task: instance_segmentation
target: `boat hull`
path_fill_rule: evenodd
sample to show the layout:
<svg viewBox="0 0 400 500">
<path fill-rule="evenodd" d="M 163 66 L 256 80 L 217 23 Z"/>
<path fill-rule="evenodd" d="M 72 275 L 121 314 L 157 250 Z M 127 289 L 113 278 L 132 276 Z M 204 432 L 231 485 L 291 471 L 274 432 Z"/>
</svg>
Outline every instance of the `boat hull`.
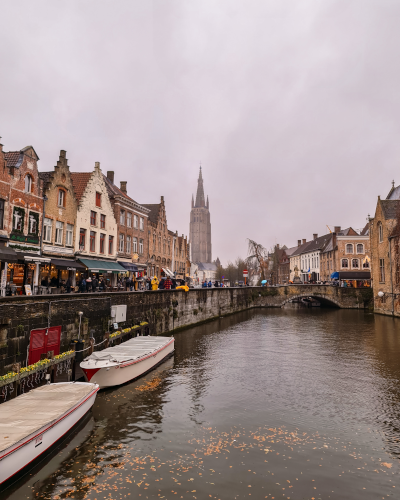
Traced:
<svg viewBox="0 0 400 500">
<path fill-rule="evenodd" d="M 44 426 L 33 434 L 29 436 L 17 443 L 10 449 L 5 450 L 0 457 L 0 484 L 6 481 L 26 467 L 35 460 L 67 433 L 93 406 L 99 388 L 96 388 L 82 400 L 61 416 L 56 421 Z"/>
<path fill-rule="evenodd" d="M 86 369 L 81 365 L 86 381 L 97 384 L 99 385 L 100 389 L 121 385 L 137 378 L 141 376 L 149 371 L 159 364 L 165 359 L 172 355 L 174 351 L 174 338 L 168 344 L 154 354 L 149 355 L 144 359 L 126 363 L 97 369 Z"/>
</svg>

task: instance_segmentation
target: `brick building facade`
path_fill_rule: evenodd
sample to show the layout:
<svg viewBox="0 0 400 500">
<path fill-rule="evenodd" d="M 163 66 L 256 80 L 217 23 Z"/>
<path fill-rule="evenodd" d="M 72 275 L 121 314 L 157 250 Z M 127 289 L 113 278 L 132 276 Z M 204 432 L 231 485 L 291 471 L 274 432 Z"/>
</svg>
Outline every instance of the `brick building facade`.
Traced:
<svg viewBox="0 0 400 500">
<path fill-rule="evenodd" d="M 7 282 L 12 282 L 17 289 L 17 293 L 23 293 L 25 285 L 29 285 L 33 288 L 39 284 L 39 265 L 44 259 L 40 255 L 40 242 L 43 201 L 38 174 L 38 168 L 37 164 L 39 157 L 32 146 L 28 146 L 18 151 L 3 152 L 3 145 L 0 146 L 0 237 L 4 242 L 8 241 L 8 247 L 13 248 L 18 254 L 18 258 L 14 258 L 14 262 L 7 261 Z"/>
<path fill-rule="evenodd" d="M 40 172 L 39 176 L 42 182 L 43 193 L 46 197 L 45 204 L 45 216 L 43 229 L 43 243 L 42 250 L 44 256 L 52 257 L 52 263 L 44 266 L 41 271 L 41 282 L 49 282 L 56 277 L 57 281 L 70 279 L 73 286 L 75 285 L 77 267 L 74 252 L 76 233 L 77 202 L 65 149 L 61 150 L 58 161 L 53 171 Z"/>
<path fill-rule="evenodd" d="M 142 206 L 149 210 L 148 223 L 148 229 L 147 233 L 148 237 L 148 274 L 152 276 L 156 275 L 159 279 L 163 273 L 162 269 L 166 268 L 170 269 L 172 260 L 172 246 L 174 234 L 168 231 L 164 196 L 161 196 L 160 203 L 158 204 L 142 204 Z"/>
<path fill-rule="evenodd" d="M 126 267 L 127 271 L 134 272 L 143 272 L 147 269 L 148 249 L 148 215 L 150 210 L 140 205 L 127 195 L 127 182 L 121 181 L 119 189 L 114 183 L 114 172 L 109 170 L 104 178 L 117 223 L 118 240 L 117 241 L 117 259 L 122 266 Z"/>
</svg>

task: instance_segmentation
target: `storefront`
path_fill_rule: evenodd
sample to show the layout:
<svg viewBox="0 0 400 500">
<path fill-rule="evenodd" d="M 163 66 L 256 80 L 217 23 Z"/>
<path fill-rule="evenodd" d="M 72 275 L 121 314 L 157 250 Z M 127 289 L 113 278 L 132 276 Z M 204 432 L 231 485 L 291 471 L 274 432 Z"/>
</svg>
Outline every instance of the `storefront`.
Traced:
<svg viewBox="0 0 400 500">
<path fill-rule="evenodd" d="M 1 245 L 0 248 L 1 275 L 1 280 L 0 285 L 1 291 L 1 295 L 4 296 L 6 292 L 7 284 L 9 282 L 8 277 L 8 269 L 9 264 L 13 265 L 18 263 L 18 254 L 11 248 Z"/>
<path fill-rule="evenodd" d="M 43 257 L 30 253 L 16 252 L 18 258 L 17 262 L 10 262 L 7 266 L 7 284 L 8 282 L 12 292 L 19 295 L 26 294 L 37 294 L 39 285 L 40 267 L 50 263 L 50 258 Z"/>
<path fill-rule="evenodd" d="M 80 277 L 91 278 L 95 276 L 99 280 L 103 279 L 106 285 L 114 287 L 117 285 L 117 275 L 120 273 L 126 273 L 126 269 L 118 263 L 114 261 L 104 261 L 92 259 L 84 258 L 79 258 L 79 260 L 85 267 L 85 271 L 79 273 Z"/>
<path fill-rule="evenodd" d="M 64 259 L 57 259 L 51 258 L 51 262 L 41 266 L 40 273 L 40 285 L 54 287 L 58 288 L 64 284 L 69 280 L 72 287 L 74 287 L 80 272 L 84 272 L 87 268 L 82 264 L 74 260 Z"/>
</svg>

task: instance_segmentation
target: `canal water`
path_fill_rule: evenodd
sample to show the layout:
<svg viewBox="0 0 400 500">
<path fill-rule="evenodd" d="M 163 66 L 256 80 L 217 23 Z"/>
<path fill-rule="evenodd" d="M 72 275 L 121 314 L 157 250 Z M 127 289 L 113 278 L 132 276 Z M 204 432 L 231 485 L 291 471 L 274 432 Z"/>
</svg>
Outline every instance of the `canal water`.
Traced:
<svg viewBox="0 0 400 500">
<path fill-rule="evenodd" d="M 176 334 L 175 356 L 139 381 L 99 394 L 92 411 L 69 438 L 29 474 L 0 496 L 11 500 L 32 499 L 245 499 L 373 499 L 400 498 L 400 320 L 351 310 L 290 308 L 252 311 L 238 314 Z"/>
</svg>

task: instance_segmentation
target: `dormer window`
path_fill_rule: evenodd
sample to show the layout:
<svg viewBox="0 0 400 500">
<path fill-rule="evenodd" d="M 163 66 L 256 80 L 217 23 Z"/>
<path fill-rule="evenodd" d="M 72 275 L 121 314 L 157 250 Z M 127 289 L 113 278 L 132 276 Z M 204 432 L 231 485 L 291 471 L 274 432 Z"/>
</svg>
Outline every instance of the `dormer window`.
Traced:
<svg viewBox="0 0 400 500">
<path fill-rule="evenodd" d="M 25 192 L 27 193 L 31 193 L 32 189 L 32 178 L 28 173 L 25 178 Z"/>
</svg>

